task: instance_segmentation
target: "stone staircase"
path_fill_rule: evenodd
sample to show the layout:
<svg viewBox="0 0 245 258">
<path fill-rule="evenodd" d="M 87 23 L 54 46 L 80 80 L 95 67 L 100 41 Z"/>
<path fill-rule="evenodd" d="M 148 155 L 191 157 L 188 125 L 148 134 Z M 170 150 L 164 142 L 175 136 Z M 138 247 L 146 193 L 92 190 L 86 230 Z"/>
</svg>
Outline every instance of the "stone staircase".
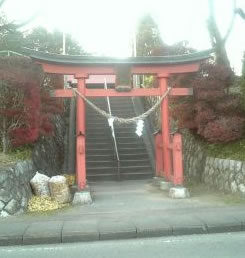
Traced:
<svg viewBox="0 0 245 258">
<path fill-rule="evenodd" d="M 120 167 L 118 170 L 118 164 L 114 150 L 114 144 L 111 132 L 107 119 L 100 115 L 89 106 L 87 104 L 86 111 L 86 159 L 87 177 L 88 181 L 94 181 L 101 180 L 105 181 L 110 180 L 120 180 L 141 179 L 152 178 L 153 172 L 145 144 L 144 145 L 143 137 L 138 137 L 135 133 L 135 125 L 115 125 L 115 132 L 120 162 Z M 133 103 L 130 97 L 122 97 L 124 98 L 117 97 L 110 98 L 112 115 L 126 118 L 127 117 L 136 116 Z M 91 101 L 101 108 L 107 111 L 107 105 L 106 98 L 101 97 L 99 98 L 91 98 Z"/>
</svg>

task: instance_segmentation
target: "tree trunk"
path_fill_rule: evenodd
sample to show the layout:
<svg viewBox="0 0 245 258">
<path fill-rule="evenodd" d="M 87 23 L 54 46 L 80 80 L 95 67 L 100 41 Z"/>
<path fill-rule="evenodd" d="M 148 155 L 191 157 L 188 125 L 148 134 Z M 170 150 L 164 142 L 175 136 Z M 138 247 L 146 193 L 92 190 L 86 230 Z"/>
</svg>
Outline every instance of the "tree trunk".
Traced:
<svg viewBox="0 0 245 258">
<path fill-rule="evenodd" d="M 9 140 L 7 132 L 7 122 L 5 117 L 3 117 L 3 124 L 2 139 L 2 145 L 3 151 L 2 151 L 5 155 L 8 152 L 9 148 Z"/>
<path fill-rule="evenodd" d="M 231 21 L 226 33 L 224 37 L 222 37 L 216 22 L 215 15 L 215 13 L 214 0 L 209 0 L 209 10 L 208 29 L 212 46 L 214 48 L 216 56 L 216 60 L 217 64 L 222 65 L 231 69 L 230 67 L 230 63 L 225 46 L 227 40 L 233 27 L 235 18 L 236 1 L 234 0 L 233 1 L 233 13 Z"/>
</svg>

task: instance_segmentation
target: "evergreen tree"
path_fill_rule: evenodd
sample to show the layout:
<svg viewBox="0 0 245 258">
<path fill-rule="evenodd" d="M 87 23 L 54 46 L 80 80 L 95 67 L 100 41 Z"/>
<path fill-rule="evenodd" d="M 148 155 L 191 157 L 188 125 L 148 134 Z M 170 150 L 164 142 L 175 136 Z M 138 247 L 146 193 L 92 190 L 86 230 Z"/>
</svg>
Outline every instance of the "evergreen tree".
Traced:
<svg viewBox="0 0 245 258">
<path fill-rule="evenodd" d="M 53 53 L 60 54 L 62 53 L 63 45 L 63 35 L 61 31 L 56 30 L 53 32 L 48 32 L 45 28 L 41 27 L 38 27 L 33 29 L 30 33 L 25 36 L 23 40 L 23 46 L 40 51 L 48 52 Z M 72 55 L 76 55 L 83 54 L 84 52 L 81 46 L 68 34 L 66 34 L 66 53 Z"/>
<path fill-rule="evenodd" d="M 136 46 L 137 56 L 149 56 L 153 55 L 155 50 L 161 48 L 165 45 L 162 39 L 161 38 L 159 29 L 156 23 L 152 17 L 148 14 L 149 15 L 146 15 L 140 20 L 136 35 Z"/>
</svg>

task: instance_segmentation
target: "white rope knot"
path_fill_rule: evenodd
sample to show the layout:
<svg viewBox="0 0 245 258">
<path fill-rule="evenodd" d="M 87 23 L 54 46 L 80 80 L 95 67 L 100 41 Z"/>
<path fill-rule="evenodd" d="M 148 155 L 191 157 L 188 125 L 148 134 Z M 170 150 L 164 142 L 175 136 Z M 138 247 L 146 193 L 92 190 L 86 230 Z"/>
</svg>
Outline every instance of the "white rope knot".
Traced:
<svg viewBox="0 0 245 258">
<path fill-rule="evenodd" d="M 127 124 L 136 123 L 142 120 L 143 121 L 144 120 L 152 113 L 156 110 L 163 100 L 169 93 L 171 89 L 171 87 L 168 87 L 168 89 L 166 91 L 152 107 L 142 114 L 131 118 L 123 118 L 115 116 L 112 117 L 111 115 L 102 109 L 97 106 L 91 101 L 88 99 L 75 88 L 70 88 L 73 90 L 74 96 L 76 95 L 83 99 L 83 100 L 97 112 L 104 117 L 108 119 L 108 120 L 109 125 L 114 123 L 119 124 Z M 109 122 L 110 119 L 111 122 Z"/>
</svg>

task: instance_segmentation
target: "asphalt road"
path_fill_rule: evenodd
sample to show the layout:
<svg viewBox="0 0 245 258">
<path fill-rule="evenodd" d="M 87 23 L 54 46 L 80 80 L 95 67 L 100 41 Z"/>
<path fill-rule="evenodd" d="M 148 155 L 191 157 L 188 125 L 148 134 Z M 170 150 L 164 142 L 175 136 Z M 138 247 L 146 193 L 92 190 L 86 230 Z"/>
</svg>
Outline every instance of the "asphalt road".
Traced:
<svg viewBox="0 0 245 258">
<path fill-rule="evenodd" d="M 166 257 L 171 258 L 194 258 L 204 257 L 207 258 L 234 258 L 245 257 L 245 233 L 228 233 L 222 234 L 196 235 L 177 237 L 143 239 L 136 239 L 116 241 L 103 241 L 84 243 L 66 244 L 48 245 L 30 246 L 4 247 L 0 248 L 0 257 L 3 258 L 53 258 L 71 258 L 75 257 L 110 258 L 145 258 L 147 257 L 162 258 Z"/>
</svg>

